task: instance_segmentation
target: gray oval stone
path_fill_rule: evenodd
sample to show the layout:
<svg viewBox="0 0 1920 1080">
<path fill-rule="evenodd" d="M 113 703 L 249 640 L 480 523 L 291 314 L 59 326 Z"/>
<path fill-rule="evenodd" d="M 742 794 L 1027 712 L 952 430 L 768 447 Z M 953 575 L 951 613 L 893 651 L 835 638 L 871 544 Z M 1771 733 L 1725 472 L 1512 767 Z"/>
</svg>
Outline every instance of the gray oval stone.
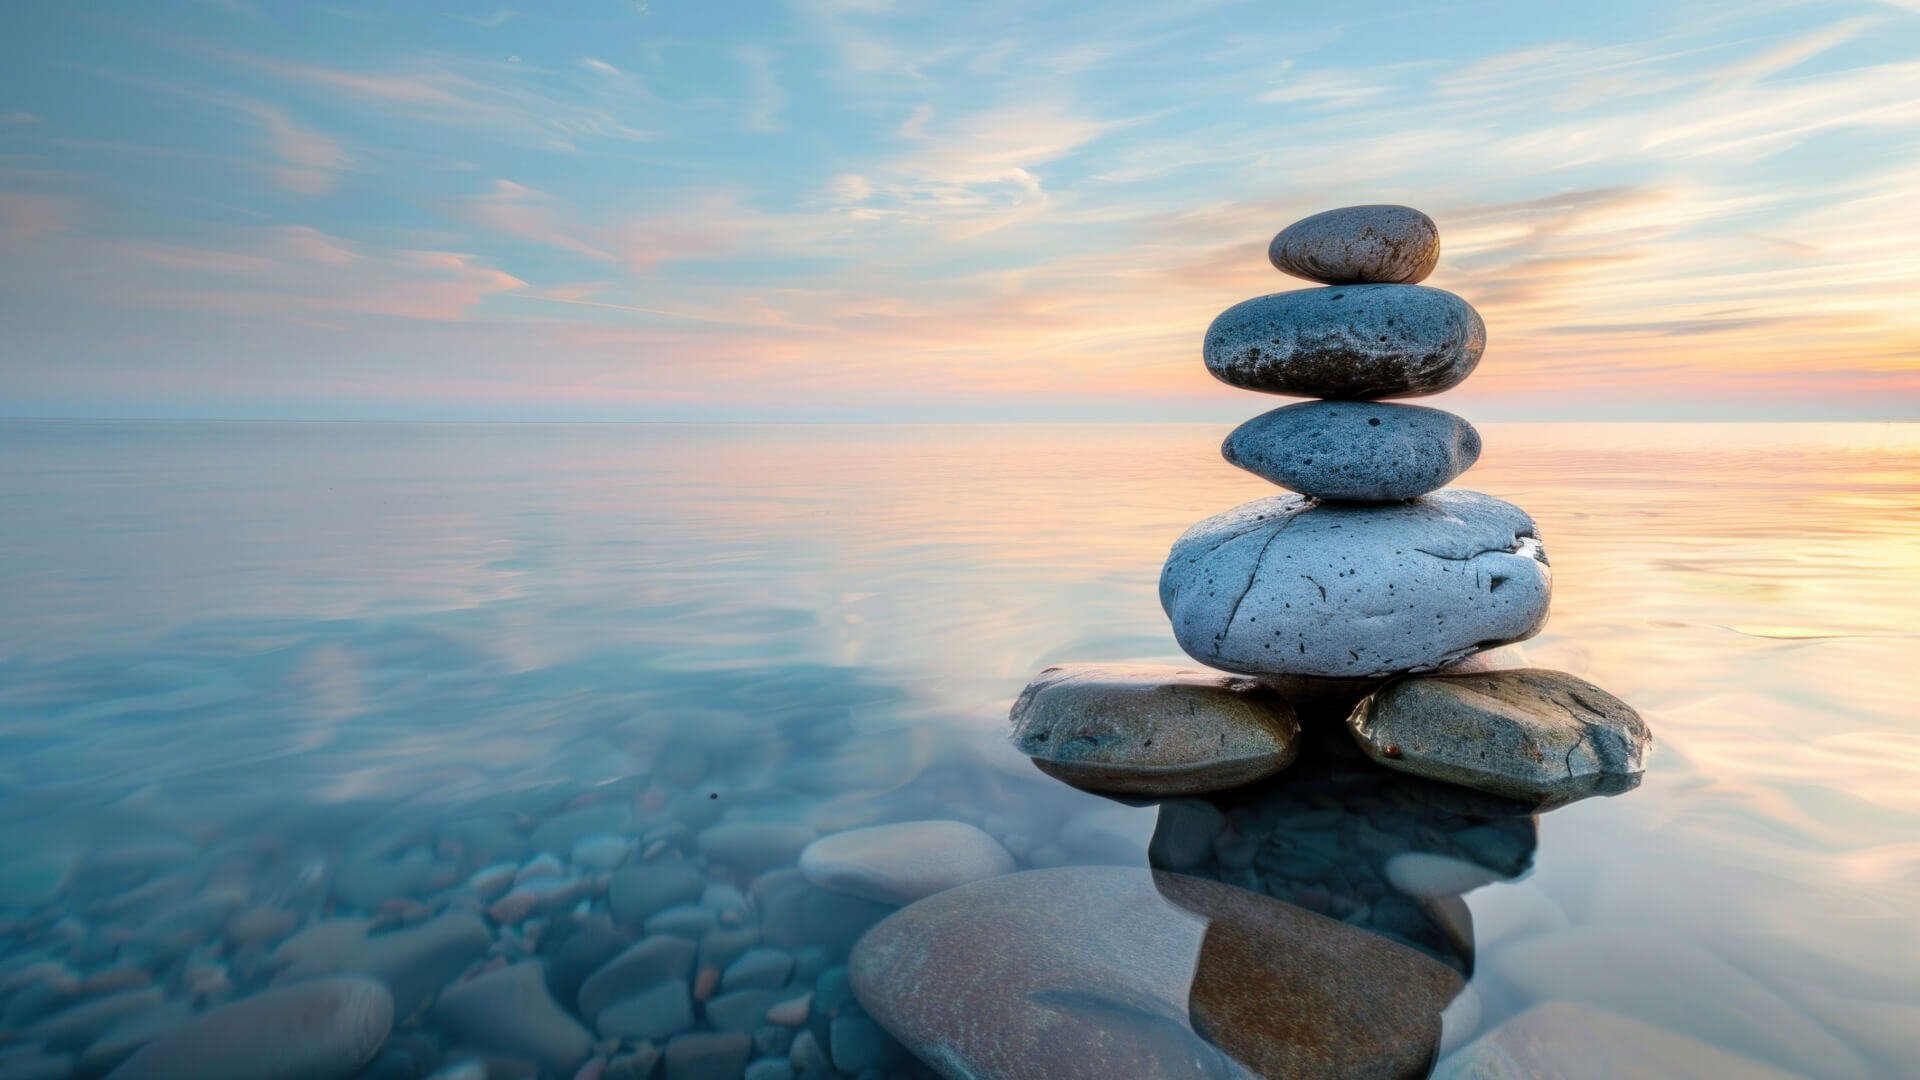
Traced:
<svg viewBox="0 0 1920 1080">
<path fill-rule="evenodd" d="M 1202 353 L 1209 371 L 1223 382 L 1242 389 L 1303 397 L 1364 400 L 1430 395 L 1459 384 L 1475 369 L 1485 347 L 1486 331 L 1480 316 L 1467 302 L 1452 293 L 1417 285 L 1350 285 L 1277 293 L 1242 301 L 1218 315 L 1206 332 Z"/>
<path fill-rule="evenodd" d="M 1413 774 L 1519 800 L 1556 805 L 1593 795 L 1615 794 L 1635 787 L 1641 778 L 1651 734 L 1635 710 L 1606 691 L 1570 674 L 1540 668 L 1457 675 L 1438 675 L 1395 680 L 1374 693 L 1355 709 L 1349 724 L 1363 751 L 1383 765 Z"/>
<path fill-rule="evenodd" d="M 1298 754 L 1300 729 L 1291 706 L 1252 680 L 1212 671 L 1156 665 L 1069 664 L 1046 668 L 1026 687 L 1011 711 L 1012 742 L 1045 773 L 1072 785 L 1095 792 L 1156 797 L 1196 794 L 1235 787 L 1282 771 Z"/>
<path fill-rule="evenodd" d="M 1376 204 L 1340 208 L 1309 216 L 1279 231 L 1269 246 L 1271 264 L 1284 273 L 1328 284 L 1381 283 L 1415 284 L 1429 275 L 1437 263 L 1440 246 L 1438 228 L 1428 215 L 1404 205 Z"/>
<path fill-rule="evenodd" d="M 931 820 L 880 825 L 850 830 L 813 841 L 800 855 L 799 867 L 809 881 L 822 888 L 888 904 L 904 904 L 969 882 L 1013 872 L 1014 860 L 1001 843 L 977 827 L 959 821 Z"/>
<path fill-rule="evenodd" d="M 1353 678 L 1431 671 L 1480 650 L 1530 637 L 1546 623 L 1552 578 L 1534 523 L 1524 510 L 1490 496 L 1465 490 L 1442 490 L 1409 502 L 1375 506 L 1319 502 L 1297 495 L 1275 496 L 1242 505 L 1193 526 L 1174 544 L 1161 573 L 1160 598 L 1181 648 L 1204 664 L 1242 673 Z"/>
<path fill-rule="evenodd" d="M 144 1045 L 110 1074 L 110 1080 L 347 1080 L 372 1058 L 390 1034 L 395 1001 L 384 985 L 360 976 L 319 979 L 276 988 L 209 1011 Z"/>
<path fill-rule="evenodd" d="M 1234 430 L 1222 444 L 1225 460 L 1282 487 L 1324 500 L 1367 501 L 1405 501 L 1443 487 L 1475 464 L 1481 449 L 1480 436 L 1468 421 L 1447 411 L 1418 406 L 1370 402 L 1314 401 L 1286 406 L 1255 417 Z"/>
</svg>

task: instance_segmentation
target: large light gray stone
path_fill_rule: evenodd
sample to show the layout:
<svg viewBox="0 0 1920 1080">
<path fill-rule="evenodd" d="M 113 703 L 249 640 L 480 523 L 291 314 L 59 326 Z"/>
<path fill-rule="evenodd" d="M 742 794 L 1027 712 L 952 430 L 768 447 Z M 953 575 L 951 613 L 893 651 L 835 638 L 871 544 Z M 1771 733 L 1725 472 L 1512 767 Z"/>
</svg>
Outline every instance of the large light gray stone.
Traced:
<svg viewBox="0 0 1920 1080">
<path fill-rule="evenodd" d="M 884 903 L 903 904 L 969 882 L 1012 872 L 1016 868 L 1012 857 L 999 841 L 976 827 L 959 821 L 933 820 L 881 825 L 850 830 L 813 841 L 801 854 L 798 865 L 808 880 L 819 887 Z"/>
<path fill-rule="evenodd" d="M 1521 509 L 1481 493 L 1446 489 L 1409 502 L 1378 506 L 1318 503 L 1294 494 L 1253 501 L 1197 524 L 1176 541 L 1161 572 L 1160 597 L 1181 648 L 1206 665 L 1244 673 L 1354 678 L 1434 670 L 1486 648 L 1530 637 L 1545 624 L 1551 588 L 1550 571 L 1532 519 Z"/>
<path fill-rule="evenodd" d="M 1438 261 L 1440 242 L 1437 226 L 1426 214 L 1404 205 L 1377 204 L 1345 207 L 1314 214 L 1282 229 L 1269 245 L 1269 259 L 1283 273 L 1329 284 L 1374 283 L 1416 284 L 1430 274 Z"/>
<path fill-rule="evenodd" d="M 1373 402 L 1315 401 L 1286 406 L 1255 417 L 1234 430 L 1222 444 L 1224 459 L 1279 486 L 1323 500 L 1404 501 L 1441 488 L 1472 466 L 1481 452 L 1481 439 L 1471 424 L 1452 413 L 1426 407 Z"/>
<path fill-rule="evenodd" d="M 1409 773 L 1518 800 L 1556 805 L 1589 796 L 1621 793 L 1638 785 L 1652 736 L 1637 712 L 1609 693 L 1575 676 L 1542 668 L 1457 675 L 1418 676 L 1390 682 L 1357 706 L 1349 724 L 1363 751 L 1380 764 Z"/>
<path fill-rule="evenodd" d="M 1414 285 L 1349 285 L 1276 293 L 1244 301 L 1219 314 L 1205 333 L 1203 352 L 1208 371 L 1225 383 L 1248 390 L 1305 397 L 1370 400 L 1436 394 L 1462 382 L 1474 369 L 1485 347 L 1485 327 L 1478 313 L 1463 299 L 1445 291 Z"/>
<path fill-rule="evenodd" d="M 1153 1078 L 1235 1078 L 1255 1076 L 1399 1077 L 1424 1075 L 1439 1040 L 1441 1011 L 1462 985 L 1459 974 L 1399 944 L 1262 895 L 1215 882 L 1133 868 L 1085 866 L 1023 872 L 963 886 L 918 902 L 879 924 L 860 942 L 851 961 L 852 988 L 870 1015 L 926 1063 L 948 1077 Z"/>
<path fill-rule="evenodd" d="M 1300 727 L 1289 704 L 1251 679 L 1210 671 L 1145 664 L 1070 664 L 1046 668 L 1027 686 L 1011 710 L 1012 742 L 1044 772 L 1077 787 L 1107 793 L 1157 797 L 1187 795 L 1229 789 L 1283 770 L 1298 754 Z"/>
</svg>

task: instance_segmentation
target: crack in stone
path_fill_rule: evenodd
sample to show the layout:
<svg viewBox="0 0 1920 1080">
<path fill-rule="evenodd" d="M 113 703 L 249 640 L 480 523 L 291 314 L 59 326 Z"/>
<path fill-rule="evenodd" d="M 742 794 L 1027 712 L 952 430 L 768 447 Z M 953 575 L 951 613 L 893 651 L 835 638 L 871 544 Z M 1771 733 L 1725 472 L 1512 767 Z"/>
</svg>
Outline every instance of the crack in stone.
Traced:
<svg viewBox="0 0 1920 1080">
<path fill-rule="evenodd" d="M 1219 653 L 1218 647 L 1230 632 L 1242 604 L 1253 586 L 1259 578 L 1261 569 L 1268 552 L 1277 538 L 1300 518 L 1297 514 L 1285 521 L 1268 537 L 1254 561 L 1245 584 L 1231 607 L 1228 618 L 1215 636 L 1215 655 Z"/>
</svg>

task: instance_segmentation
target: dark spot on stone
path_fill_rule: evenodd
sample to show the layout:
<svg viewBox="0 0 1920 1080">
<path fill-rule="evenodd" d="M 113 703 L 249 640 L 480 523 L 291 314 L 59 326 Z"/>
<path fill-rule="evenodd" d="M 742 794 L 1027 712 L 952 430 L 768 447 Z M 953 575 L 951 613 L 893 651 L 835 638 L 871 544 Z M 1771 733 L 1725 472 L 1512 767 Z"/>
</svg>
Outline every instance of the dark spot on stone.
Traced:
<svg viewBox="0 0 1920 1080">
<path fill-rule="evenodd" d="M 1380 426 L 1381 420 L 1376 417 L 1374 418 L 1369 418 L 1368 422 L 1369 426 Z"/>
<path fill-rule="evenodd" d="M 716 792 L 710 792 L 709 797 L 712 800 L 716 800 L 719 798 L 719 794 Z"/>
</svg>

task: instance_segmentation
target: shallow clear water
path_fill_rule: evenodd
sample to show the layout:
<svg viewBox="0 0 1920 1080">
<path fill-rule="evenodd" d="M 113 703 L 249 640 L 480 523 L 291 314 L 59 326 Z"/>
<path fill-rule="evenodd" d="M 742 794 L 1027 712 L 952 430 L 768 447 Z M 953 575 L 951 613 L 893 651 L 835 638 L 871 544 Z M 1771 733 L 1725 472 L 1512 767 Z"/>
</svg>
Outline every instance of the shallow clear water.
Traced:
<svg viewBox="0 0 1920 1080">
<path fill-rule="evenodd" d="M 1001 742 L 1008 704 L 1032 673 L 1058 660 L 1180 660 L 1155 595 L 1167 545 L 1191 522 L 1272 490 L 1219 460 L 1216 426 L 794 427 L 36 423 L 0 423 L 0 981 L 17 1062 L 33 1019 L 97 992 L 65 984 L 22 1006 L 32 964 L 57 964 L 71 981 L 131 967 L 197 1008 L 250 992 L 273 974 L 260 945 L 238 947 L 225 918 L 266 904 L 307 921 L 367 908 L 414 919 L 399 898 L 329 885 L 357 861 L 431 859 L 463 877 L 493 851 L 452 842 L 460 823 L 498 819 L 519 838 L 580 807 L 621 806 L 637 835 L 678 814 L 693 830 L 723 818 L 801 822 L 817 831 L 939 815 L 973 822 L 1006 840 L 1024 867 L 1106 861 L 1145 866 L 1157 809 L 1112 803 L 1050 782 Z M 1540 815 L 1525 876 L 1468 892 L 1478 1019 L 1450 1018 L 1449 1047 L 1542 999 L 1578 999 L 1806 1076 L 1920 1074 L 1920 633 L 1920 425 L 1485 425 L 1486 457 L 1462 482 L 1531 511 L 1555 566 L 1554 614 L 1526 658 L 1588 678 L 1641 709 L 1657 746 L 1641 788 Z M 416 1065 L 458 1061 L 463 1048 L 428 1024 Z M 536 925 L 492 944 L 494 956 L 544 955 Z M 229 898 L 217 918 L 178 914 L 213 883 Z M 1285 810 L 1233 810 L 1239 835 Z M 447 905 L 439 881 L 415 889 L 417 905 Z"/>
</svg>

